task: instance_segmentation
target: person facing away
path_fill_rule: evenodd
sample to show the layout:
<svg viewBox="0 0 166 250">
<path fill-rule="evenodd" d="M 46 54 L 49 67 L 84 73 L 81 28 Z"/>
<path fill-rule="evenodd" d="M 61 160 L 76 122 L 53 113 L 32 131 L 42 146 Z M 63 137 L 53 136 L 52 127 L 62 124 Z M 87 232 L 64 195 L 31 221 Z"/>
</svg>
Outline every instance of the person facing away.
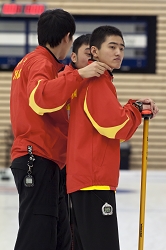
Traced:
<svg viewBox="0 0 166 250">
<path fill-rule="evenodd" d="M 26 55 L 16 66 L 13 72 L 12 77 L 10 103 L 10 110 L 12 129 L 14 140 L 11 151 L 11 157 L 12 161 L 11 168 L 15 181 L 19 196 L 19 229 L 14 250 L 30 250 L 35 249 L 46 250 L 50 249 L 67 250 L 71 248 L 71 234 L 67 211 L 63 193 L 62 182 L 60 171 L 66 165 L 66 153 L 68 126 L 68 120 L 66 106 L 67 101 L 76 88 L 83 84 L 86 77 L 100 76 L 103 72 L 111 67 L 99 62 L 87 66 L 82 69 L 69 72 L 65 77 L 58 78 L 58 72 L 64 66 L 59 61 L 65 58 L 73 42 L 73 36 L 75 32 L 75 22 L 73 16 L 62 9 L 44 11 L 39 18 L 37 27 L 38 45 L 35 50 Z"/>
<path fill-rule="evenodd" d="M 120 153 L 120 143 L 130 139 L 142 121 L 141 111 L 145 109 L 150 109 L 152 113 L 153 117 L 158 113 L 158 109 L 152 99 L 148 98 L 138 98 L 138 100 L 129 100 L 123 107 L 119 102 L 117 98 L 116 88 L 113 84 L 113 69 L 119 69 L 123 60 L 125 44 L 121 31 L 115 27 L 109 26 L 100 26 L 92 32 L 90 40 L 90 48 L 92 57 L 88 64 L 98 61 L 103 62 L 110 66 L 111 70 L 106 70 L 104 74 L 99 77 L 84 79 L 84 83 L 72 94 L 70 114 L 67 151 L 67 192 L 69 193 L 72 203 L 72 211 L 75 223 L 75 232 L 73 244 L 73 250 L 120 250 L 119 242 L 115 191 L 118 185 L 119 177 Z"/>
</svg>

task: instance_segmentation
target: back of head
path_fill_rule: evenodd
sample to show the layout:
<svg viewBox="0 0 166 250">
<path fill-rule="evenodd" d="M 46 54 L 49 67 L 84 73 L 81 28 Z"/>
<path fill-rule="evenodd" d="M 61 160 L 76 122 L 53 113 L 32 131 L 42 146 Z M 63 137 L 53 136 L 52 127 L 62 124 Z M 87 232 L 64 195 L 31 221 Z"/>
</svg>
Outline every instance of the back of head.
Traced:
<svg viewBox="0 0 166 250">
<path fill-rule="evenodd" d="M 83 44 L 88 45 L 90 42 L 90 38 L 91 34 L 84 34 L 80 36 L 75 39 L 73 43 L 72 52 L 76 53 L 77 54 L 79 49 Z"/>
<path fill-rule="evenodd" d="M 91 35 L 90 42 L 90 47 L 93 46 L 97 47 L 99 50 L 103 42 L 105 42 L 107 36 L 120 36 L 122 39 L 124 41 L 122 33 L 119 29 L 113 26 L 106 25 L 104 26 L 100 26 L 95 29 L 94 30 Z"/>
<path fill-rule="evenodd" d="M 53 49 L 53 47 L 58 46 L 61 42 L 62 38 L 63 39 L 69 32 L 71 40 L 75 32 L 76 28 L 75 21 L 72 15 L 62 9 L 55 9 L 53 10 L 48 10 L 42 13 L 39 18 L 38 23 L 38 27 L 37 32 L 38 30 L 38 41 L 39 45 L 46 46 L 47 42 Z"/>
</svg>

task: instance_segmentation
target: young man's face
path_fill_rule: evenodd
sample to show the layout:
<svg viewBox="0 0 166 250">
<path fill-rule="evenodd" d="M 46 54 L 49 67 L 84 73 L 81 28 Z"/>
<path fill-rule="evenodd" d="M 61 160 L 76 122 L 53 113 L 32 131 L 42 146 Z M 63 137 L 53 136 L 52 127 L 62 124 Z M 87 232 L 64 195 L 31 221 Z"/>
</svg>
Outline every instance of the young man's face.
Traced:
<svg viewBox="0 0 166 250">
<path fill-rule="evenodd" d="M 102 44 L 100 49 L 95 48 L 97 47 L 92 46 L 91 51 L 93 55 L 93 58 L 101 62 L 103 62 L 105 63 L 113 69 L 119 69 L 121 65 L 124 55 L 124 43 L 121 37 L 119 36 L 111 35 L 113 36 L 107 36 L 105 42 L 103 43 Z"/>
<path fill-rule="evenodd" d="M 78 49 L 78 53 L 77 54 L 73 52 L 72 52 L 71 56 L 71 60 L 75 63 L 76 68 L 79 69 L 84 67 L 87 66 L 88 62 L 88 58 L 89 59 L 91 58 L 89 44 L 88 45 L 84 44 Z"/>
</svg>

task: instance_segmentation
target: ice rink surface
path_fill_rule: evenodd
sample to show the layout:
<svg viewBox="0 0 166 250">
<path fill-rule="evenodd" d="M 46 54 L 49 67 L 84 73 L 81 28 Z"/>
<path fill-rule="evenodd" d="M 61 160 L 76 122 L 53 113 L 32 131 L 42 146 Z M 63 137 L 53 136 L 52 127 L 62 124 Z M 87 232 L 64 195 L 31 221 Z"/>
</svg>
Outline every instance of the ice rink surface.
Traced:
<svg viewBox="0 0 166 250">
<path fill-rule="evenodd" d="M 138 238 L 139 224 L 140 202 L 141 171 L 142 170 L 121 170 L 120 175 L 119 186 L 116 193 L 119 230 L 120 244 L 122 250 L 138 250 Z M 155 170 L 147 170 L 146 195 L 145 221 L 144 240 L 144 250 L 166 250 L 166 171 L 162 170 L 157 171 Z M 10 176 L 10 180 L 2 180 L 2 173 L 0 176 L 0 249 L 5 250 L 13 250 L 18 228 L 18 196 L 10 169 L 8 169 L 4 176 Z"/>
</svg>

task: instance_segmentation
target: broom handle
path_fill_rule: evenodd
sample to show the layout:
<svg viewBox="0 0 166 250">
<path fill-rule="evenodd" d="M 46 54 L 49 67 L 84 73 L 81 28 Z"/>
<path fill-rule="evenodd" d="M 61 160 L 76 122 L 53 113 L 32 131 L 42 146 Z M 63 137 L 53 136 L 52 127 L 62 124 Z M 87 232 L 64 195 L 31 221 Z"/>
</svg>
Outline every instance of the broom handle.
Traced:
<svg viewBox="0 0 166 250">
<path fill-rule="evenodd" d="M 139 229 L 139 239 L 138 250 L 143 250 L 144 238 L 144 229 L 145 213 L 145 209 L 146 191 L 146 182 L 147 166 L 148 148 L 148 138 L 149 122 L 149 118 L 151 118 L 152 114 L 151 115 L 150 111 L 144 111 L 142 114 L 143 119 L 144 117 L 143 130 L 143 137 L 142 156 L 142 163 L 141 180 L 141 184 L 140 203 L 140 210 Z"/>
</svg>

